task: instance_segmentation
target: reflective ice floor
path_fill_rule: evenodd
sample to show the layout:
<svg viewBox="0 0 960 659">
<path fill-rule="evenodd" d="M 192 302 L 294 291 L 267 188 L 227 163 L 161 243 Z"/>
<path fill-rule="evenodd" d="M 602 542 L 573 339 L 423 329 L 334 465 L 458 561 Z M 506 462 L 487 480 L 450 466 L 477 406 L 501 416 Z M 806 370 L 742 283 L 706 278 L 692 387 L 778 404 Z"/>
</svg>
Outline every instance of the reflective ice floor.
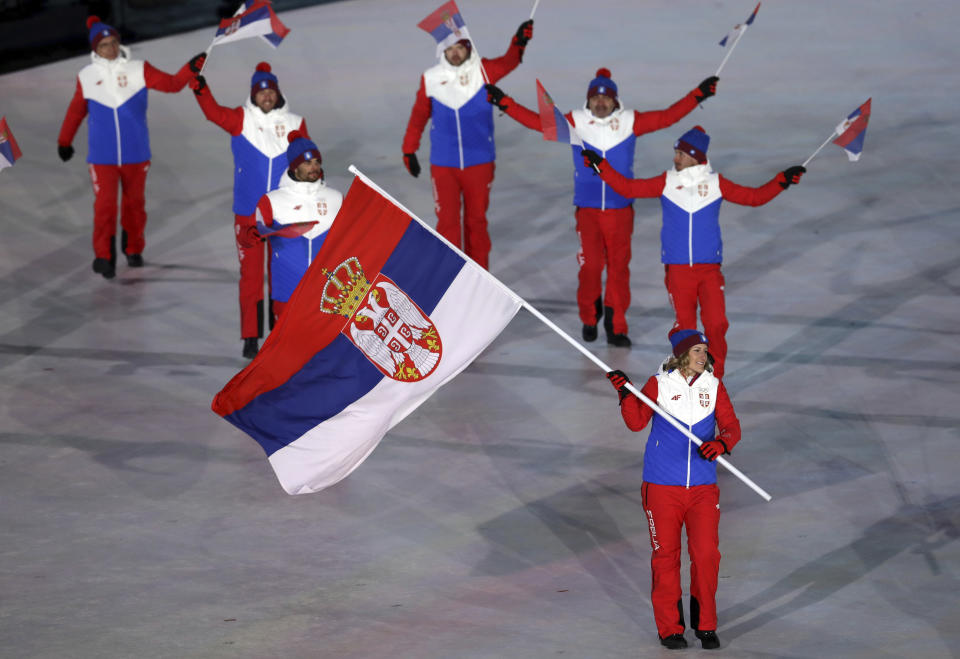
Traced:
<svg viewBox="0 0 960 659">
<path fill-rule="evenodd" d="M 70 657 L 627 657 L 668 655 L 658 645 L 649 598 L 649 540 L 639 499 L 644 434 L 626 430 L 604 374 L 523 310 L 478 361 L 395 428 L 353 476 L 321 494 L 284 495 L 257 444 L 209 411 L 210 399 L 244 364 L 239 337 L 229 137 L 204 119 L 190 93 L 149 95 L 153 161 L 148 181 L 147 266 L 106 281 L 90 271 L 91 203 L 82 128 L 71 163 L 58 161 L 54 142 L 84 57 L 0 76 L 0 107 L 26 155 L 0 175 L 3 236 L 0 294 L 0 656 L 23 658 Z M 720 654 L 739 657 L 958 657 L 960 488 L 957 475 L 960 288 L 956 35 L 960 13 L 954 3 L 765 2 L 722 74 L 717 95 L 675 126 L 639 140 L 636 175 L 653 176 L 670 166 L 673 140 L 695 123 L 707 128 L 712 165 L 738 184 L 759 185 L 784 167 L 802 162 L 849 112 L 872 96 L 873 111 L 862 161 L 853 164 L 832 144 L 814 159 L 802 182 L 762 208 L 723 206 L 730 355 L 726 381 L 745 432 L 731 460 L 775 497 L 768 504 L 728 474 L 721 474 Z M 221 104 L 242 104 L 255 63 L 269 58 L 292 108 L 306 117 L 332 187 L 347 191 L 352 163 L 432 225 L 429 177 L 411 178 L 401 164 L 400 144 L 421 71 L 433 63 L 433 41 L 415 25 L 439 3 L 354 0 L 280 14 L 293 31 L 277 52 L 255 40 L 215 48 L 205 75 Z M 714 71 L 724 53 L 715 42 L 752 9 L 752 2 L 582 2 L 543 0 L 523 65 L 499 84 L 530 107 L 538 77 L 565 111 L 579 106 L 597 67 L 610 67 L 624 105 L 642 110 L 666 107 Z M 570 153 L 502 116 L 496 116 L 498 159 L 490 212 L 493 273 L 569 332 L 578 333 Z M 600 358 L 642 380 L 666 353 L 671 319 L 659 259 L 659 204 L 637 201 L 629 319 L 633 350 L 590 344 Z M 481 55 L 500 55 L 533 2 L 459 2 Z M 212 28 L 134 46 L 134 54 L 170 72 L 210 43 Z"/>
</svg>

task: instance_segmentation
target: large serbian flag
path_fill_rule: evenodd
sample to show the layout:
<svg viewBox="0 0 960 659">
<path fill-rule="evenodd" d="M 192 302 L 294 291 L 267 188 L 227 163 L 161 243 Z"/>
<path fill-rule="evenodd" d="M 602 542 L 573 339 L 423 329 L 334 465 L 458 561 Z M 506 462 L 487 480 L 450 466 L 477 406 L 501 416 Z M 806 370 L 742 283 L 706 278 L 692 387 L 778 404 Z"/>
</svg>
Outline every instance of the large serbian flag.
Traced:
<svg viewBox="0 0 960 659">
<path fill-rule="evenodd" d="M 5 117 L 0 118 L 0 170 L 13 165 L 16 160 L 20 158 L 22 154 L 15 139 L 7 124 Z"/>
<path fill-rule="evenodd" d="M 577 145 L 582 148 L 583 144 L 575 129 L 557 107 L 539 80 L 538 78 L 536 82 L 538 105 L 542 133 L 545 140 L 554 141 Z"/>
<path fill-rule="evenodd" d="M 282 23 L 273 11 L 270 3 L 266 0 L 259 0 L 251 3 L 245 2 L 239 13 L 232 17 L 222 20 L 211 46 L 258 36 L 275 35 L 277 44 L 289 33 L 289 29 Z"/>
<path fill-rule="evenodd" d="M 462 39 L 471 39 L 466 24 L 455 2 L 451 0 L 442 5 L 419 23 L 418 27 L 431 34 L 437 43 L 437 58 L 441 55 L 444 50 Z"/>
<path fill-rule="evenodd" d="M 229 382 L 213 401 L 212 410 L 254 438 L 263 448 L 284 490 L 290 494 L 314 493 L 340 481 L 357 468 L 378 444 L 385 433 L 424 402 L 433 392 L 465 369 L 511 320 L 523 301 L 359 175 L 354 181 L 320 251 L 290 299 L 280 319 L 255 359 Z"/>
<path fill-rule="evenodd" d="M 868 121 L 870 116 L 872 97 L 852 112 L 834 131 L 839 136 L 832 142 L 844 148 L 850 161 L 858 161 L 862 153 Z"/>
</svg>

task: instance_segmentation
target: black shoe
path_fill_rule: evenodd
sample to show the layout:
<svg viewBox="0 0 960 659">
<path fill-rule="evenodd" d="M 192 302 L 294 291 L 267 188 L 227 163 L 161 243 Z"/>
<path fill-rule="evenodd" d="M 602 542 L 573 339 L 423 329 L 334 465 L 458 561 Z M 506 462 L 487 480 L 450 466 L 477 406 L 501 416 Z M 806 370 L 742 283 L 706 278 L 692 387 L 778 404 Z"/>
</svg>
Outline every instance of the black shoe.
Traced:
<svg viewBox="0 0 960 659">
<path fill-rule="evenodd" d="M 92 265 L 92 268 L 94 272 L 102 275 L 107 280 L 115 277 L 115 266 L 107 259 L 99 258 L 95 258 Z"/>
<path fill-rule="evenodd" d="M 598 336 L 598 330 L 597 325 L 591 325 L 583 324 L 582 329 L 582 336 L 583 340 L 588 342 L 592 342 L 596 340 Z"/>
<path fill-rule="evenodd" d="M 616 347 L 620 347 L 631 348 L 632 342 L 626 334 L 607 334 L 607 343 Z"/>
<path fill-rule="evenodd" d="M 258 340 L 255 336 L 251 338 L 244 338 L 243 357 L 250 359 L 254 358 L 257 354 L 259 350 Z"/>
<path fill-rule="evenodd" d="M 136 268 L 143 267 L 144 263 L 143 258 L 141 254 L 127 254 L 126 257 L 127 263 L 129 267 L 134 267 Z"/>
<path fill-rule="evenodd" d="M 673 634 L 664 638 L 660 638 L 661 645 L 671 650 L 678 649 L 682 649 L 688 647 L 688 644 L 683 635 L 678 633 L 679 634 Z"/>
<path fill-rule="evenodd" d="M 701 642 L 702 649 L 716 649 L 720 648 L 719 638 L 714 630 L 708 630 L 704 631 L 700 630 L 695 630 L 695 635 Z"/>
</svg>

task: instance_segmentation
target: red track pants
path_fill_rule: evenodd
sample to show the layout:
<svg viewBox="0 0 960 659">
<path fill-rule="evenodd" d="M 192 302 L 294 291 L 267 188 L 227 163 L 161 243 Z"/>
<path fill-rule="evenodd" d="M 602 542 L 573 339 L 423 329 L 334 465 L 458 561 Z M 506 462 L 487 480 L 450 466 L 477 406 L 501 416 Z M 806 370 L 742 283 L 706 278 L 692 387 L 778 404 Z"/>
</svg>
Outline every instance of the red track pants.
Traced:
<svg viewBox="0 0 960 659">
<path fill-rule="evenodd" d="M 487 270 L 491 243 L 488 232 L 486 214 L 489 204 L 490 188 L 494 178 L 494 161 L 461 169 L 452 167 L 431 166 L 435 210 L 438 218 L 437 232 L 461 250 Z M 463 210 L 461 232 L 461 197 Z"/>
<path fill-rule="evenodd" d="M 126 237 L 124 251 L 128 254 L 141 254 L 145 246 L 144 231 L 147 218 L 145 210 L 145 183 L 150 161 L 145 162 L 115 165 L 88 164 L 94 195 L 94 208 L 93 249 L 96 257 L 115 261 L 114 242 L 116 228 L 118 191 L 122 183 L 121 225 Z"/>
<path fill-rule="evenodd" d="M 719 504 L 719 490 L 716 484 L 687 487 L 663 485 L 644 482 L 642 486 L 642 501 L 648 524 L 652 550 L 651 564 L 652 578 L 651 597 L 658 634 L 663 638 L 684 631 L 681 582 L 681 527 L 686 526 L 691 575 L 691 628 L 703 630 L 715 630 L 717 626 L 715 594 L 717 589 L 719 564 L 720 560 L 718 528 L 720 515 Z"/>
<path fill-rule="evenodd" d="M 709 351 L 715 360 L 714 373 L 718 378 L 723 376 L 727 347 L 725 335 L 729 325 L 725 312 L 724 279 L 719 264 L 702 264 L 686 265 L 670 264 L 665 266 L 665 282 L 671 304 L 674 309 L 676 318 L 674 327 L 681 329 L 697 329 L 697 308 L 699 304 L 703 330 L 709 340 Z"/>
<path fill-rule="evenodd" d="M 631 243 L 634 221 L 634 212 L 632 206 L 618 209 L 577 208 L 575 215 L 580 247 L 577 257 L 579 265 L 577 301 L 581 323 L 588 325 L 597 325 L 597 301 L 601 298 L 603 269 L 607 270 L 606 288 L 603 297 L 603 306 L 613 311 L 612 330 L 614 334 L 625 334 L 629 331 L 625 315 L 631 299 L 629 265 L 631 257 Z"/>
<path fill-rule="evenodd" d="M 258 338 L 264 335 L 263 321 L 264 275 L 265 264 L 270 265 L 264 253 L 269 247 L 259 240 L 254 247 L 243 247 L 238 240 L 243 227 L 252 225 L 253 221 L 250 216 L 235 215 L 235 233 L 238 258 L 240 267 L 239 296 L 241 331 L 242 338 Z M 274 327 L 272 321 L 269 327 Z"/>
</svg>

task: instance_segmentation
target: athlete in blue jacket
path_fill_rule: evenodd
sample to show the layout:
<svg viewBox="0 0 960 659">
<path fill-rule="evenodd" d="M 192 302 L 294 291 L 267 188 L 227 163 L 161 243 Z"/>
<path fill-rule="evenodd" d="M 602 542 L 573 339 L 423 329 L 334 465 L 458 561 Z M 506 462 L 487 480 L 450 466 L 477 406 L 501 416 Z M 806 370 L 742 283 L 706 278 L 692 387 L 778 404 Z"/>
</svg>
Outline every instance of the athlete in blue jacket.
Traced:
<svg viewBox="0 0 960 659">
<path fill-rule="evenodd" d="M 529 20 L 520 25 L 506 54 L 496 59 L 479 58 L 468 39 L 462 39 L 444 50 L 438 63 L 422 75 L 402 145 L 404 163 L 411 175 L 417 177 L 421 170 L 416 154 L 426 122 L 431 121 L 431 170 L 438 232 L 484 268 L 488 268 L 490 245 L 486 215 L 494 172 L 495 149 L 493 115 L 484 86 L 485 82 L 495 82 L 508 74 L 521 62 L 525 48 L 533 33 L 533 21 Z"/>
<path fill-rule="evenodd" d="M 671 331 L 672 355 L 640 390 L 643 394 L 662 408 L 703 442 L 699 449 L 682 433 L 625 388 L 629 378 L 621 371 L 609 372 L 608 377 L 620 396 L 622 417 L 630 430 L 637 432 L 654 420 L 644 450 L 642 499 L 651 541 L 652 601 L 657 629 L 662 645 L 671 649 L 686 648 L 680 571 L 681 531 L 685 525 L 691 562 L 690 623 L 705 649 L 718 649 L 716 595 L 720 557 L 718 529 L 720 514 L 715 460 L 719 455 L 730 452 L 741 438 L 740 425 L 724 385 L 712 372 L 707 336 L 695 330 L 684 329 Z"/>
<path fill-rule="evenodd" d="M 94 192 L 93 270 L 108 279 L 115 276 L 116 247 L 115 240 L 118 191 L 122 183 L 121 227 L 121 248 L 130 267 L 143 267 L 144 233 L 147 218 L 145 208 L 145 183 L 151 155 L 146 117 L 149 89 L 166 92 L 178 92 L 185 86 L 192 74 L 186 64 L 174 76 L 152 67 L 149 62 L 131 59 L 129 50 L 120 44 L 119 33 L 94 15 L 87 19 L 92 61 L 79 72 L 74 95 L 65 116 L 58 138 L 58 155 L 66 163 L 73 155 L 72 141 L 82 121 L 88 117 L 88 165 Z"/>
<path fill-rule="evenodd" d="M 727 351 L 725 334 L 729 324 L 725 313 L 724 280 L 720 268 L 722 260 L 722 243 L 719 222 L 719 211 L 723 200 L 743 205 L 758 206 L 767 203 L 792 184 L 798 183 L 805 170 L 802 166 L 789 167 L 760 187 L 755 188 L 738 185 L 713 171 L 706 156 L 710 137 L 698 125 L 681 136 L 674 146 L 674 169 L 648 179 L 627 179 L 594 150 L 583 150 L 584 164 L 597 167 L 601 178 L 624 197 L 660 197 L 662 210 L 661 259 L 665 266 L 665 284 L 676 315 L 675 328 L 696 326 L 698 304 L 704 330 L 712 339 L 711 353 L 716 361 L 714 369 L 718 377 L 722 377 Z"/>
</svg>

